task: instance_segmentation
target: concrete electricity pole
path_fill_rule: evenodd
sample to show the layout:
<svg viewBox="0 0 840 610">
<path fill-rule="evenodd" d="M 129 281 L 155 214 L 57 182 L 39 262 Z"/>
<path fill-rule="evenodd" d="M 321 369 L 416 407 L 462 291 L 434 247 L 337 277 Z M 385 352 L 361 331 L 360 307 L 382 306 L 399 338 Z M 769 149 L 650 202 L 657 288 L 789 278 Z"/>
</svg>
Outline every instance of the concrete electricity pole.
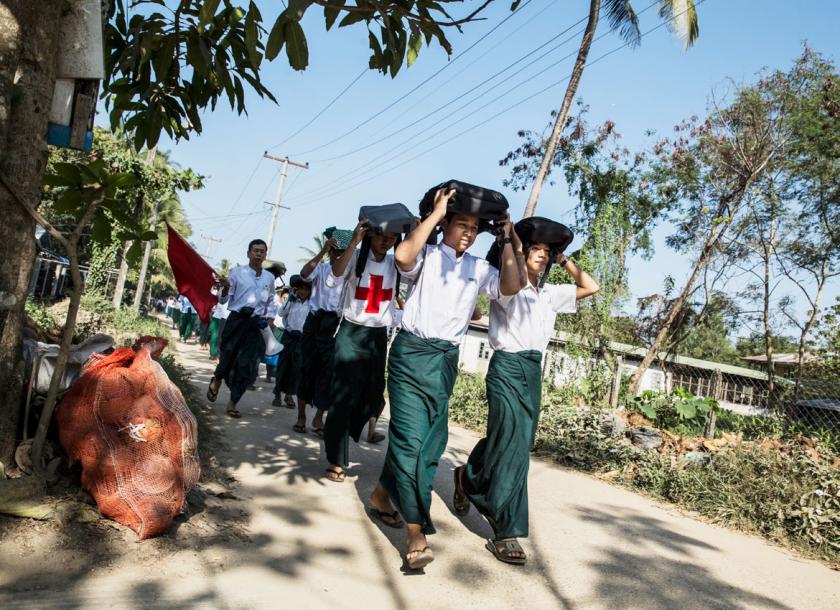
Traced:
<svg viewBox="0 0 840 610">
<path fill-rule="evenodd" d="M 209 258 L 210 252 L 212 247 L 211 243 L 222 243 L 222 239 L 202 234 L 201 235 L 201 239 L 206 241 L 204 252 L 202 255 L 205 258 Z"/>
<path fill-rule="evenodd" d="M 266 259 L 270 258 L 276 227 L 277 218 L 280 208 L 285 206 L 280 205 L 282 193 L 287 175 L 288 166 L 291 165 L 304 169 L 309 169 L 308 163 L 301 163 L 292 161 L 287 157 L 281 158 L 270 155 L 267 151 L 263 153 L 265 158 L 283 163 L 280 173 L 280 178 L 273 205 L 272 216 L 267 241 L 267 250 Z"/>
</svg>

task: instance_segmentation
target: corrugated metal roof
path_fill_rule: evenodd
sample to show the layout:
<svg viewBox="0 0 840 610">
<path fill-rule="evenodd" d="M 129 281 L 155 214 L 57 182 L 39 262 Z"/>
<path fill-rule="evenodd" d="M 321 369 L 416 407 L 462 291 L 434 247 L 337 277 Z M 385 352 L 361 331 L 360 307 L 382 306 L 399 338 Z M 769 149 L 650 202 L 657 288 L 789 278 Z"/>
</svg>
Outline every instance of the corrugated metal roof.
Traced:
<svg viewBox="0 0 840 610">
<path fill-rule="evenodd" d="M 725 374 L 763 380 L 769 379 L 767 373 L 743 367 L 677 355 L 669 355 L 661 351 L 658 359 L 673 364 L 711 371 L 718 370 Z M 634 357 L 640 360 L 646 355 L 648 349 L 617 342 L 610 342 L 608 346 L 613 353 Z M 564 331 L 557 331 L 551 342 L 555 344 L 580 344 L 584 342 L 580 337 Z M 482 320 L 470 323 L 470 327 L 487 333 L 487 325 L 486 318 L 482 318 Z"/>
</svg>

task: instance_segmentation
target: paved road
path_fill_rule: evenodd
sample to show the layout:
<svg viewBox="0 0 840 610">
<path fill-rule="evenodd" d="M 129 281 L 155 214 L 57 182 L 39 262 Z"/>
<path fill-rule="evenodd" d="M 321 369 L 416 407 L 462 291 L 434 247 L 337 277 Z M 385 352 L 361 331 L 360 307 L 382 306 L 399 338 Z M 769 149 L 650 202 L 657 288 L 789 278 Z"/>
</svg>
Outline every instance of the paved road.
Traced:
<svg viewBox="0 0 840 610">
<path fill-rule="evenodd" d="M 401 572 L 402 533 L 375 525 L 365 514 L 364 501 L 375 484 L 386 447 L 363 444 L 352 447 L 348 480 L 340 485 L 323 479 L 323 448 L 317 436 L 293 433 L 294 411 L 270 406 L 270 387 L 261 381 L 259 391 L 247 393 L 240 406 L 244 418 L 235 421 L 221 415 L 228 391 L 222 390 L 215 410 L 230 442 L 228 459 L 240 482 L 237 494 L 247 499 L 250 542 L 235 545 L 210 543 L 194 549 L 184 542 L 146 567 L 117 562 L 113 569 L 86 576 L 85 585 L 73 591 L 73 607 L 282 608 L 301 603 L 308 608 L 557 608 L 572 609 L 595 608 L 801 608 L 810 610 L 840 608 L 840 574 L 819 563 L 798 558 L 758 539 L 697 521 L 646 498 L 583 475 L 534 459 L 530 473 L 532 535 L 525 545 L 531 559 L 524 569 L 499 563 L 482 547 L 491 530 L 474 512 L 461 521 L 451 509 L 451 470 L 463 461 L 477 439 L 474 434 L 454 426 L 437 476 L 432 512 L 439 533 L 430 539 L 438 559 L 421 575 Z M 205 353 L 192 346 L 176 347 L 198 386 L 205 387 L 212 369 Z M 27 607 L 61 607 L 61 592 L 41 591 Z"/>
</svg>

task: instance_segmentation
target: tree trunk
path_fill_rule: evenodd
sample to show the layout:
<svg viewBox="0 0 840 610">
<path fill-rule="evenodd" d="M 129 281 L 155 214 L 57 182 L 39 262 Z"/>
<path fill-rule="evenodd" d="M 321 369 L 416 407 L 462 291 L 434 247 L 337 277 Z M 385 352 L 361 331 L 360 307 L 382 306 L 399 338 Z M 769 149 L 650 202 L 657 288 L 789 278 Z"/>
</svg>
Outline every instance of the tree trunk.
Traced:
<svg viewBox="0 0 840 610">
<path fill-rule="evenodd" d="M 763 247 L 764 253 L 764 277 L 763 312 L 766 367 L 768 378 L 768 406 L 775 411 L 774 391 L 775 387 L 775 364 L 773 360 L 774 352 L 772 341 L 773 336 L 770 321 L 770 260 L 772 255 L 769 246 L 766 242 Z M 775 231 L 771 226 L 770 241 L 772 245 L 775 235 Z"/>
<path fill-rule="evenodd" d="M 569 111 L 579 85 L 599 19 L 600 5 L 600 0 L 590 0 L 589 19 L 580 46 L 576 62 L 550 137 L 547 143 L 543 159 L 535 180 L 524 212 L 523 217 L 530 217 L 534 215 L 539 197 L 544 183 L 550 170 L 559 141 L 568 119 Z"/>
<path fill-rule="evenodd" d="M 805 354 L 807 337 L 819 313 L 819 305 L 825 285 L 827 279 L 823 273 L 819 278 L 817 289 L 812 305 L 809 317 L 802 329 L 799 341 L 798 350 L 797 376 L 794 397 L 794 401 L 799 400 L 805 368 Z"/>
<path fill-rule="evenodd" d="M 143 294 L 152 246 L 153 241 L 146 241 L 144 248 L 144 253 L 138 278 L 137 286 L 133 303 L 133 311 L 139 312 L 143 297 Z M 150 230 L 155 231 L 156 229 L 160 203 L 155 200 Z M 146 163 L 150 165 L 154 163 L 156 156 L 156 146 L 148 150 L 146 158 Z"/>
<path fill-rule="evenodd" d="M 665 320 L 639 366 L 632 375 L 628 392 L 628 396 L 637 396 L 642 377 L 658 354 L 667 338 L 674 323 L 684 306 L 700 273 L 710 260 L 713 251 L 720 239 L 724 234 L 728 225 L 722 224 L 715 224 L 709 232 L 706 238 L 693 270 L 677 299 L 673 302 Z M 723 215 L 729 201 L 736 200 L 736 197 L 729 197 L 727 202 L 722 200 L 719 204 L 716 216 L 719 217 Z M 746 187 L 740 189 L 737 198 L 739 202 Z"/>
<path fill-rule="evenodd" d="M 128 269 L 128 264 L 127 255 L 133 243 L 132 241 L 126 241 L 121 254 L 121 259 L 118 276 L 116 281 L 112 303 L 115 309 L 120 309 L 122 305 L 123 296 Z"/>
<path fill-rule="evenodd" d="M 35 255 L 34 220 L 17 202 L 10 189 L 27 205 L 37 207 L 40 197 L 40 183 L 46 168 L 47 156 L 46 132 L 55 79 L 60 21 L 63 0 L 0 0 L 0 177 L 0 207 L 4 214 L 0 229 L 0 462 L 7 465 L 12 463 L 17 438 L 23 377 L 21 352 L 21 333 L 24 317 L 24 307 Z"/>
<path fill-rule="evenodd" d="M 67 253 L 70 263 L 70 271 L 73 284 L 73 292 L 71 296 L 57 359 L 44 405 L 42 409 L 32 447 L 32 461 L 35 472 L 43 475 L 41 460 L 42 451 L 64 375 L 75 330 L 77 317 L 84 288 L 83 280 L 79 266 L 78 245 L 84 228 L 91 222 L 102 199 L 90 204 L 85 213 L 67 242 Z"/>
</svg>

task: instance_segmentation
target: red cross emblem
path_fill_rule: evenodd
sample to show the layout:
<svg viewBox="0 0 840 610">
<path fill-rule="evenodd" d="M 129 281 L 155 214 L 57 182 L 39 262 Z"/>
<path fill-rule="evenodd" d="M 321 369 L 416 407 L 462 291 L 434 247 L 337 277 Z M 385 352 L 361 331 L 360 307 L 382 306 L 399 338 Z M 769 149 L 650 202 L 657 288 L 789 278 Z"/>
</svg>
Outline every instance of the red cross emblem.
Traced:
<svg viewBox="0 0 840 610">
<path fill-rule="evenodd" d="M 380 309 L 380 304 L 384 302 L 391 302 L 393 291 L 391 288 L 383 290 L 383 275 L 369 274 L 369 287 L 364 287 L 358 286 L 355 292 L 355 299 L 367 301 L 365 313 L 379 313 Z"/>
</svg>

